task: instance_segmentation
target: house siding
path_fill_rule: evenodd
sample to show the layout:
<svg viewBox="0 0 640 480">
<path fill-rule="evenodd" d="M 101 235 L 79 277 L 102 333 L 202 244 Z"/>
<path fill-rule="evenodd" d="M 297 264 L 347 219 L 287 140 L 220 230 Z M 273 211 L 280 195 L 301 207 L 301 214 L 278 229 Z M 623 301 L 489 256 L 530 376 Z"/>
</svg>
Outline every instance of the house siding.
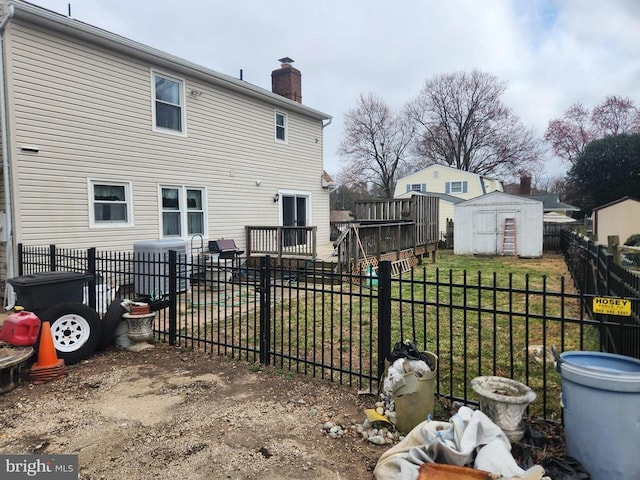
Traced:
<svg viewBox="0 0 640 480">
<path fill-rule="evenodd" d="M 640 233 L 640 201 L 633 199 L 627 199 L 620 202 L 614 203 L 608 206 L 604 206 L 595 210 L 595 231 L 598 242 L 607 244 L 609 236 L 618 235 L 620 243 L 624 243 L 631 235 Z"/>
<path fill-rule="evenodd" d="M 476 174 L 441 165 L 433 165 L 424 169 L 402 178 L 397 181 L 394 198 L 401 198 L 410 196 L 411 192 L 407 193 L 407 185 L 418 184 L 426 184 L 426 193 L 444 193 L 465 200 L 475 198 L 484 194 L 486 189 L 490 191 L 497 190 L 502 191 L 502 183 Z M 439 227 L 441 240 L 446 238 L 446 220 L 454 217 L 454 204 L 440 198 L 439 205 Z M 463 192 L 450 192 L 448 185 L 458 181 L 463 182 Z"/>
<path fill-rule="evenodd" d="M 394 197 L 397 197 L 407 191 L 407 185 L 416 184 L 426 184 L 426 192 L 441 193 L 446 193 L 465 200 L 477 197 L 484 194 L 486 189 L 488 193 L 495 190 L 502 191 L 502 183 L 498 181 L 482 177 L 477 174 L 460 170 L 442 165 L 433 165 L 424 169 L 402 178 L 397 181 Z M 458 182 L 466 182 L 466 191 L 460 192 L 451 192 L 447 190 L 447 183 Z"/>
<path fill-rule="evenodd" d="M 278 107 L 288 115 L 287 145 L 274 142 L 274 106 L 183 75 L 177 72 L 133 59 L 92 44 L 49 32 L 14 20 L 7 27 L 6 44 L 10 73 L 7 81 L 13 152 L 13 177 L 16 225 L 16 242 L 83 248 L 131 249 L 134 241 L 159 238 L 158 185 L 179 185 L 207 188 L 208 238 L 233 238 L 244 247 L 244 225 L 278 225 L 280 205 L 273 202 L 273 196 L 280 189 L 304 191 L 311 194 L 311 224 L 318 226 L 318 243 L 329 243 L 329 194 L 321 188 L 322 164 L 322 121 Z M 133 227 L 89 228 L 88 183 L 90 179 L 108 181 L 132 181 Z M 186 91 L 193 89 L 203 92 L 198 97 L 185 94 L 186 135 L 169 134 L 152 130 L 152 70 L 183 79 Z M 21 153 L 21 144 L 36 145 L 39 153 Z"/>
</svg>

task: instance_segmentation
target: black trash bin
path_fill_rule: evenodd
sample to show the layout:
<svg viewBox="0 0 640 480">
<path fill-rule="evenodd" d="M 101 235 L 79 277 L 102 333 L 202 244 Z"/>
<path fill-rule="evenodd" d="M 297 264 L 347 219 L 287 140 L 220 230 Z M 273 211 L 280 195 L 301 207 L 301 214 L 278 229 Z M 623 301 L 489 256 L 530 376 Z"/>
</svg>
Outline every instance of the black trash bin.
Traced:
<svg viewBox="0 0 640 480">
<path fill-rule="evenodd" d="M 51 272 L 40 272 L 8 279 L 16 294 L 17 298 L 16 304 L 22 306 L 26 310 L 39 314 L 57 304 L 68 302 L 83 302 L 83 287 L 85 283 L 93 278 L 93 274 L 63 271 L 53 271 Z"/>
<path fill-rule="evenodd" d="M 101 337 L 101 324 L 98 312 L 83 303 L 83 288 L 86 282 L 93 278 L 92 274 L 73 272 L 55 272 L 41 272 L 7 279 L 17 294 L 16 304 L 36 314 L 41 320 L 50 322 L 54 345 L 57 352 L 58 358 L 64 359 L 66 364 L 73 364 L 89 356 L 95 349 Z"/>
</svg>

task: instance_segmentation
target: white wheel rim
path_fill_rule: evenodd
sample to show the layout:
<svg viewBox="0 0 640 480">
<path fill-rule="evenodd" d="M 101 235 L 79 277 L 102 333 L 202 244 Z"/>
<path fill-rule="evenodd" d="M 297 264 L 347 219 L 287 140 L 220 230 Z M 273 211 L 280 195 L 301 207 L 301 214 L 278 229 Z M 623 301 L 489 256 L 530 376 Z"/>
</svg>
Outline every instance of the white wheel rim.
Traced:
<svg viewBox="0 0 640 480">
<path fill-rule="evenodd" d="M 90 336 L 91 330 L 90 325 L 84 317 L 76 314 L 66 314 L 55 320 L 51 326 L 55 349 L 61 352 L 73 352 L 78 350 L 86 343 Z"/>
</svg>

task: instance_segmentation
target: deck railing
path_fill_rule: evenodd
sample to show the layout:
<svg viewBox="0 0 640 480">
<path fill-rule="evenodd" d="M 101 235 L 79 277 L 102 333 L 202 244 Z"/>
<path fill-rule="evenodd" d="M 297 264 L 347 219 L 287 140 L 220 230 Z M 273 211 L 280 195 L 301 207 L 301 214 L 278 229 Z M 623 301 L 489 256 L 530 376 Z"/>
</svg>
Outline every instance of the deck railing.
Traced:
<svg viewBox="0 0 640 480">
<path fill-rule="evenodd" d="M 415 222 L 400 222 L 351 223 L 348 228 L 343 231 L 334 244 L 337 248 L 338 260 L 343 269 L 356 272 L 360 261 L 367 258 L 381 258 L 383 254 L 395 253 L 396 260 L 401 258 L 401 252 L 408 250 L 412 251 L 416 248 L 415 235 Z"/>
<path fill-rule="evenodd" d="M 280 260 L 284 257 L 288 256 L 295 257 L 306 257 L 313 258 L 317 256 L 317 227 L 313 226 L 296 227 L 278 226 L 246 226 L 246 257 L 268 255 L 276 257 Z"/>
</svg>

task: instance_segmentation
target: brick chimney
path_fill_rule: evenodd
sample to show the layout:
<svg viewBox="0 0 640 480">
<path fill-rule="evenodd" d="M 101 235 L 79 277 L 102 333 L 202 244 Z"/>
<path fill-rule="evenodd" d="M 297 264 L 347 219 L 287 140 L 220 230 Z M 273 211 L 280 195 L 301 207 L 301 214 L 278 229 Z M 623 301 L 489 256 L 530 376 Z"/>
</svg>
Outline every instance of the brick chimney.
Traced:
<svg viewBox="0 0 640 480">
<path fill-rule="evenodd" d="M 520 185 L 519 194 L 522 195 L 531 195 L 531 177 L 530 175 L 522 174 L 520 178 Z"/>
<path fill-rule="evenodd" d="M 282 66 L 271 73 L 272 79 L 272 92 L 300 103 L 302 103 L 301 85 L 301 72 L 290 64 L 295 61 L 288 57 L 278 59 Z"/>
</svg>

